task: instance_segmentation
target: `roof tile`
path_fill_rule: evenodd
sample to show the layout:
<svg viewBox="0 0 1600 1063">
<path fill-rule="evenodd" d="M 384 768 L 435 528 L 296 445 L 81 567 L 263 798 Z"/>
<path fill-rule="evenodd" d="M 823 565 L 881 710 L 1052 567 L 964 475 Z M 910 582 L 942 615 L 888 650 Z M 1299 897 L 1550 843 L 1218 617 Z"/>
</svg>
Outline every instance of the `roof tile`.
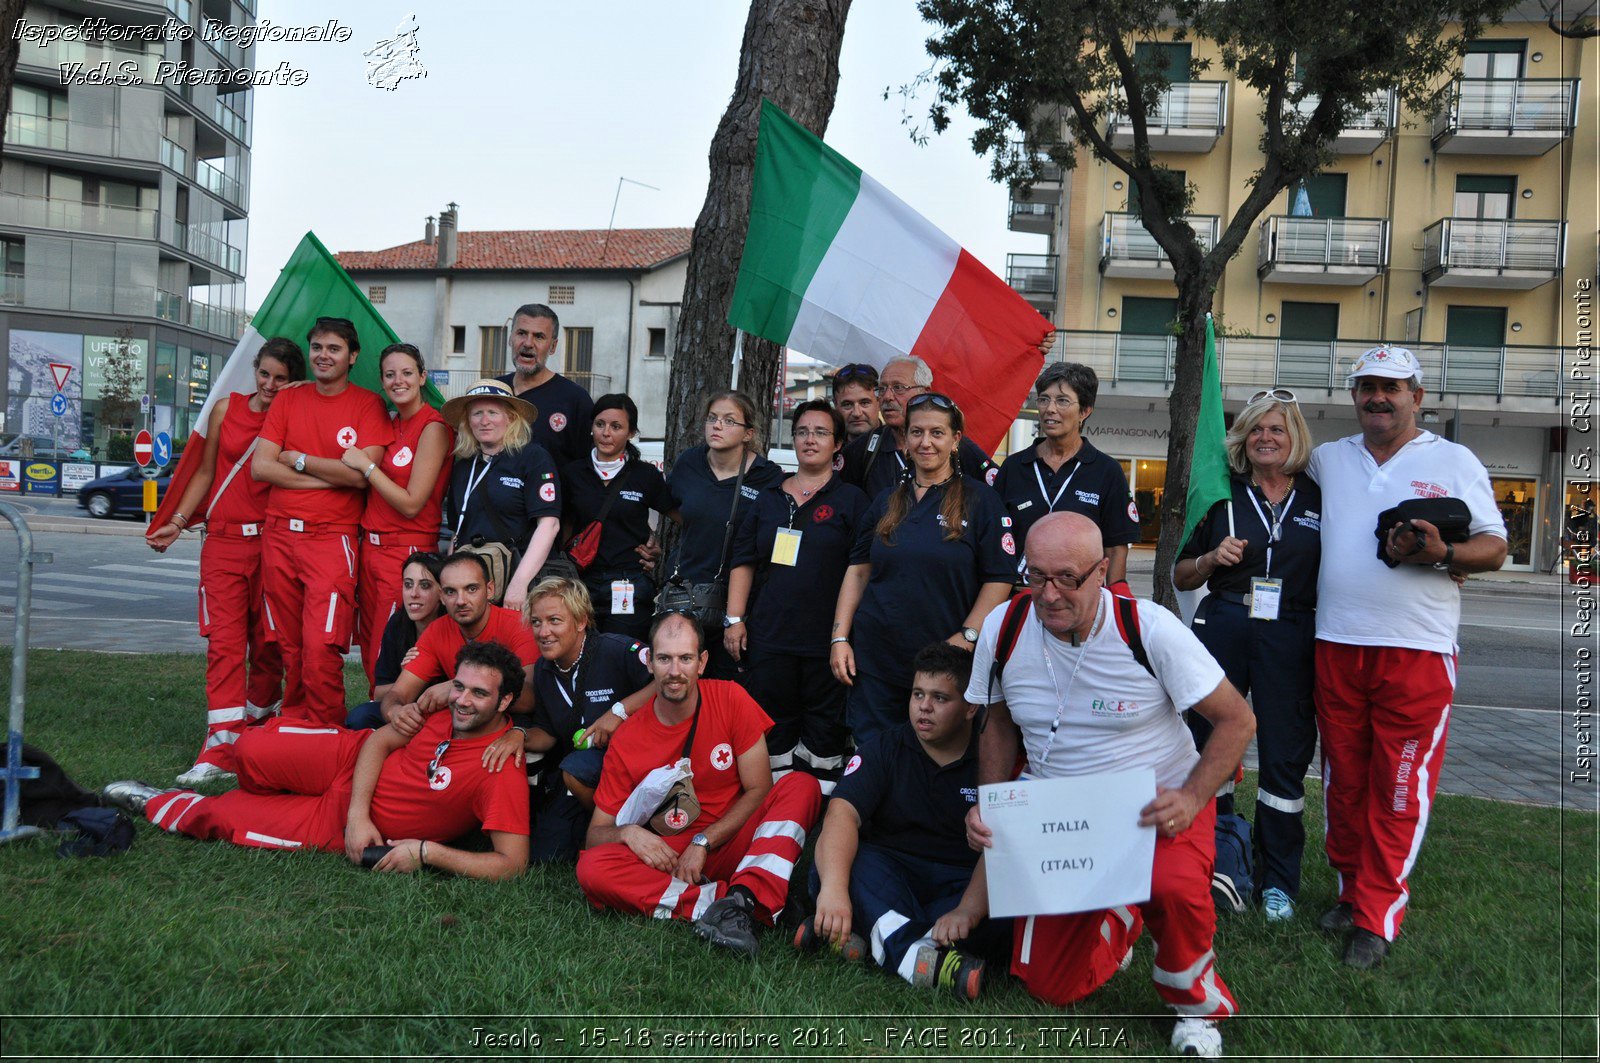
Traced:
<svg viewBox="0 0 1600 1063">
<path fill-rule="evenodd" d="M 574 230 L 463 231 L 458 234 L 458 254 L 454 270 L 550 270 L 649 269 L 689 252 L 692 230 L 684 227 L 655 229 Z M 342 251 L 335 255 L 342 266 L 349 271 L 432 270 L 437 268 L 436 245 L 422 240 L 376 251 Z"/>
</svg>

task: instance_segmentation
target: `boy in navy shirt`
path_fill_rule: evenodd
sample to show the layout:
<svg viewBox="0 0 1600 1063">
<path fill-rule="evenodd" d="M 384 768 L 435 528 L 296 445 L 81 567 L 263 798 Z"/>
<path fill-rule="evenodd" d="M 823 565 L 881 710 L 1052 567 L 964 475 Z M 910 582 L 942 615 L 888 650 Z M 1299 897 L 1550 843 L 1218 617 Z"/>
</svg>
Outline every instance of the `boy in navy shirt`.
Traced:
<svg viewBox="0 0 1600 1063">
<path fill-rule="evenodd" d="M 977 709 L 963 698 L 973 664 L 971 651 L 935 642 L 916 654 L 908 721 L 870 736 L 850 761 L 830 800 L 809 881 L 816 914 L 802 924 L 795 938 L 795 947 L 807 952 L 829 943 L 849 959 L 862 959 L 869 950 L 874 961 L 915 985 L 948 989 L 961 999 L 974 1000 L 981 990 L 986 961 L 955 943 L 1010 942 L 989 920 L 977 925 L 957 909 L 978 858 L 965 839 L 965 814 L 977 801 L 977 733 L 972 723 Z"/>
</svg>

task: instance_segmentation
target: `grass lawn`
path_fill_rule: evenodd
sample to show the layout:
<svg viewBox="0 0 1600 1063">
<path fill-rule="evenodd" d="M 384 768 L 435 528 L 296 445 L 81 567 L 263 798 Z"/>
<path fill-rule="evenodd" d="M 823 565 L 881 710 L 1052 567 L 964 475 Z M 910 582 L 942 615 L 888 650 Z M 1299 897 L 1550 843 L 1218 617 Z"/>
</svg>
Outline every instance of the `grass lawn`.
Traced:
<svg viewBox="0 0 1600 1063">
<path fill-rule="evenodd" d="M 1130 968 L 1074 1010 L 1044 1008 L 1006 977 L 993 977 L 980 1003 L 964 1006 L 830 956 L 799 956 L 773 933 L 755 963 L 735 962 L 694 938 L 686 926 L 593 914 L 579 896 L 570 866 L 537 870 L 512 883 L 484 884 L 437 876 L 374 876 L 331 854 L 257 852 L 167 835 L 142 822 L 132 851 L 110 860 L 58 860 L 53 842 L 31 841 L 0 849 L 0 1050 L 7 1056 L 540 1056 L 551 1058 L 1166 1056 L 1170 1025 L 1150 984 L 1151 948 L 1146 934 Z M 1223 920 L 1217 938 L 1218 965 L 1244 1011 L 1224 1029 L 1231 1058 L 1596 1058 L 1596 817 L 1444 796 L 1437 802 L 1404 935 L 1379 973 L 1356 973 L 1339 965 L 1336 943 L 1315 930 L 1315 917 L 1332 902 L 1332 877 L 1320 856 L 1321 821 L 1315 792 L 1306 816 L 1312 842 L 1297 921 L 1270 929 L 1257 913 Z M 87 787 L 130 776 L 164 784 L 189 765 L 202 733 L 202 658 L 184 655 L 121 656 L 43 651 L 30 655 L 27 735 Z M 9 650 L 0 664 L 0 683 L 9 684 Z"/>
</svg>

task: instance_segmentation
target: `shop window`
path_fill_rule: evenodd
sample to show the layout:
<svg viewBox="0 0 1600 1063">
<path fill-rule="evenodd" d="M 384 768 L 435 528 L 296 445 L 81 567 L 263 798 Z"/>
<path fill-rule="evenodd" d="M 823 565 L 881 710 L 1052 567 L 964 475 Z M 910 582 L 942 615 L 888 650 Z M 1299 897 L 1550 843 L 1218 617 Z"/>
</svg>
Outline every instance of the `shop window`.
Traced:
<svg viewBox="0 0 1600 1063">
<path fill-rule="evenodd" d="M 1537 482 L 1532 480 L 1494 477 L 1491 481 L 1498 507 L 1507 530 L 1507 564 L 1521 566 L 1531 565 L 1532 534 L 1537 506 Z"/>
<path fill-rule="evenodd" d="M 1141 543 L 1153 544 L 1158 540 L 1160 528 L 1160 512 L 1166 474 L 1167 461 L 1150 458 L 1135 459 L 1118 459 L 1128 481 L 1130 492 L 1138 512 Z"/>
</svg>

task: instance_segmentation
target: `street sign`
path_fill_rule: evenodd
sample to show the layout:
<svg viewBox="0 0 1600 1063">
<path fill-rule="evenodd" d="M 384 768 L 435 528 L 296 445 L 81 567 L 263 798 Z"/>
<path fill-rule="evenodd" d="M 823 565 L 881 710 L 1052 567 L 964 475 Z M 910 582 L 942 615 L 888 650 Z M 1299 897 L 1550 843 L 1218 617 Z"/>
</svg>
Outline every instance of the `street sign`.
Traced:
<svg viewBox="0 0 1600 1063">
<path fill-rule="evenodd" d="M 141 411 L 147 411 L 151 408 L 152 399 L 150 395 L 147 393 L 140 396 L 140 405 Z"/>
<path fill-rule="evenodd" d="M 172 454 L 172 439 L 167 432 L 161 431 L 154 438 L 153 457 L 155 464 L 162 466 L 169 464 Z"/>
<path fill-rule="evenodd" d="M 148 430 L 142 430 L 136 435 L 133 448 L 135 461 L 142 467 L 147 466 L 151 463 L 153 447 L 153 440 L 151 434 Z"/>
<path fill-rule="evenodd" d="M 66 414 L 68 406 L 66 398 L 64 394 L 58 391 L 52 398 L 50 405 L 51 411 L 55 416 L 60 417 Z"/>
<path fill-rule="evenodd" d="M 51 362 L 49 366 L 54 378 L 56 389 L 58 393 L 64 390 L 67 381 L 73 368 L 71 364 Z"/>
</svg>

